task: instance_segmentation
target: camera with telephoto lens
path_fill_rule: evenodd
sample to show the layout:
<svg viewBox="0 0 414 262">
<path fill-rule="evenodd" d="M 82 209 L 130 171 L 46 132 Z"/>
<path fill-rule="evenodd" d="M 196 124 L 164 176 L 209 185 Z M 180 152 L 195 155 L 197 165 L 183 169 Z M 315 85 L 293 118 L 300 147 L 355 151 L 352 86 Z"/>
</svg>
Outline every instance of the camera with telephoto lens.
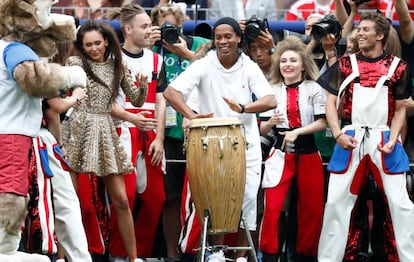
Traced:
<svg viewBox="0 0 414 262">
<path fill-rule="evenodd" d="M 339 37 L 341 34 L 342 28 L 340 24 L 334 15 L 330 14 L 329 14 L 325 16 L 320 20 L 320 21 L 312 26 L 311 35 L 317 40 L 321 40 L 324 36 L 328 34 L 332 34 L 336 37 Z"/>
<path fill-rule="evenodd" d="M 247 40 L 252 40 L 258 37 L 260 33 L 260 31 L 265 31 L 267 27 L 268 28 L 269 28 L 268 24 L 268 20 L 266 18 L 262 20 L 256 17 L 258 16 L 254 15 L 252 17 L 245 22 L 245 29 L 244 33 Z"/>
<path fill-rule="evenodd" d="M 161 38 L 165 40 L 167 43 L 172 44 L 177 43 L 179 38 L 180 32 L 180 28 L 176 26 L 169 22 L 166 22 L 160 26 L 161 36 Z"/>
</svg>

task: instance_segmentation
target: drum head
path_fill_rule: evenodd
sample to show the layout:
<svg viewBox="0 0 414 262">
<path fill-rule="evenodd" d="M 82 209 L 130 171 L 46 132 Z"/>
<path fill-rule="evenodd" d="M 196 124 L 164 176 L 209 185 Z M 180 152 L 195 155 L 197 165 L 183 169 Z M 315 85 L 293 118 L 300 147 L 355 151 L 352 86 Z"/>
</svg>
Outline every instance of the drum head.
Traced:
<svg viewBox="0 0 414 262">
<path fill-rule="evenodd" d="M 214 117 L 210 118 L 197 118 L 190 121 L 189 128 L 193 128 L 207 126 L 216 126 L 235 125 L 240 125 L 241 123 L 239 119 L 234 117 Z"/>
</svg>

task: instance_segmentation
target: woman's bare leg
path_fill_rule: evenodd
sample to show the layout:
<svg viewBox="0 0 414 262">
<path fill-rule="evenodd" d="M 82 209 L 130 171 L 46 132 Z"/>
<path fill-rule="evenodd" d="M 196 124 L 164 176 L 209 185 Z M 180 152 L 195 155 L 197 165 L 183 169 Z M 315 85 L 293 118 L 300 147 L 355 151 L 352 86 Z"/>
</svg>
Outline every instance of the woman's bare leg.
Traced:
<svg viewBox="0 0 414 262">
<path fill-rule="evenodd" d="M 119 231 L 120 231 L 130 262 L 133 262 L 137 255 L 136 247 L 136 243 L 133 220 L 131 210 L 130 210 L 125 188 L 124 180 L 122 175 L 110 175 L 108 176 L 102 177 L 109 194 L 111 202 L 114 207 L 117 218 Z"/>
</svg>

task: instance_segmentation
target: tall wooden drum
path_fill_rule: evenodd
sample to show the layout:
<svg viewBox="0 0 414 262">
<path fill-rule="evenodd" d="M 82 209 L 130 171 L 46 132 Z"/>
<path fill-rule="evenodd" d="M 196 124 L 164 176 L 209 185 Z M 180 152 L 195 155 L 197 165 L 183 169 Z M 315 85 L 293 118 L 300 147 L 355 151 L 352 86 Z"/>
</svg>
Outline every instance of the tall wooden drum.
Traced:
<svg viewBox="0 0 414 262">
<path fill-rule="evenodd" d="M 190 121 L 189 132 L 186 143 L 187 153 L 187 163 L 190 188 L 192 196 L 201 226 L 204 226 L 204 218 L 207 213 L 209 217 L 208 233 L 212 234 L 219 233 L 232 233 L 238 231 L 244 194 L 246 175 L 246 164 L 245 151 L 246 145 L 241 123 L 237 118 L 201 118 Z"/>
</svg>

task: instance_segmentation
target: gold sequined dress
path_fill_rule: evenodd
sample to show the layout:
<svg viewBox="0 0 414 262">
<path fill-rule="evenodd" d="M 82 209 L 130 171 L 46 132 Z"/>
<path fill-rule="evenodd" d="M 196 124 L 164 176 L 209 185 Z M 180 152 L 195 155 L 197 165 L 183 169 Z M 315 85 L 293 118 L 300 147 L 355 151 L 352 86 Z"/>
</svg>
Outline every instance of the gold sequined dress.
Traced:
<svg viewBox="0 0 414 262">
<path fill-rule="evenodd" d="M 112 99 L 112 90 L 108 87 L 88 78 L 88 84 L 86 90 L 87 98 L 83 100 L 80 106 L 76 107 L 68 120 L 62 122 L 62 145 L 64 149 L 66 158 L 75 172 L 82 173 L 93 173 L 99 176 L 104 176 L 114 174 L 123 174 L 131 172 L 133 168 L 131 161 L 122 145 L 114 125 L 111 115 Z M 134 106 L 142 106 L 145 100 L 147 93 L 147 88 L 136 87 L 132 77 L 125 68 L 125 74 L 121 81 L 121 87 Z M 90 62 L 93 72 L 106 83 L 111 83 L 113 78 L 114 61 L 109 59 L 103 63 Z M 82 66 L 81 58 L 74 56 L 67 58 L 66 65 L 77 65 Z"/>
</svg>

